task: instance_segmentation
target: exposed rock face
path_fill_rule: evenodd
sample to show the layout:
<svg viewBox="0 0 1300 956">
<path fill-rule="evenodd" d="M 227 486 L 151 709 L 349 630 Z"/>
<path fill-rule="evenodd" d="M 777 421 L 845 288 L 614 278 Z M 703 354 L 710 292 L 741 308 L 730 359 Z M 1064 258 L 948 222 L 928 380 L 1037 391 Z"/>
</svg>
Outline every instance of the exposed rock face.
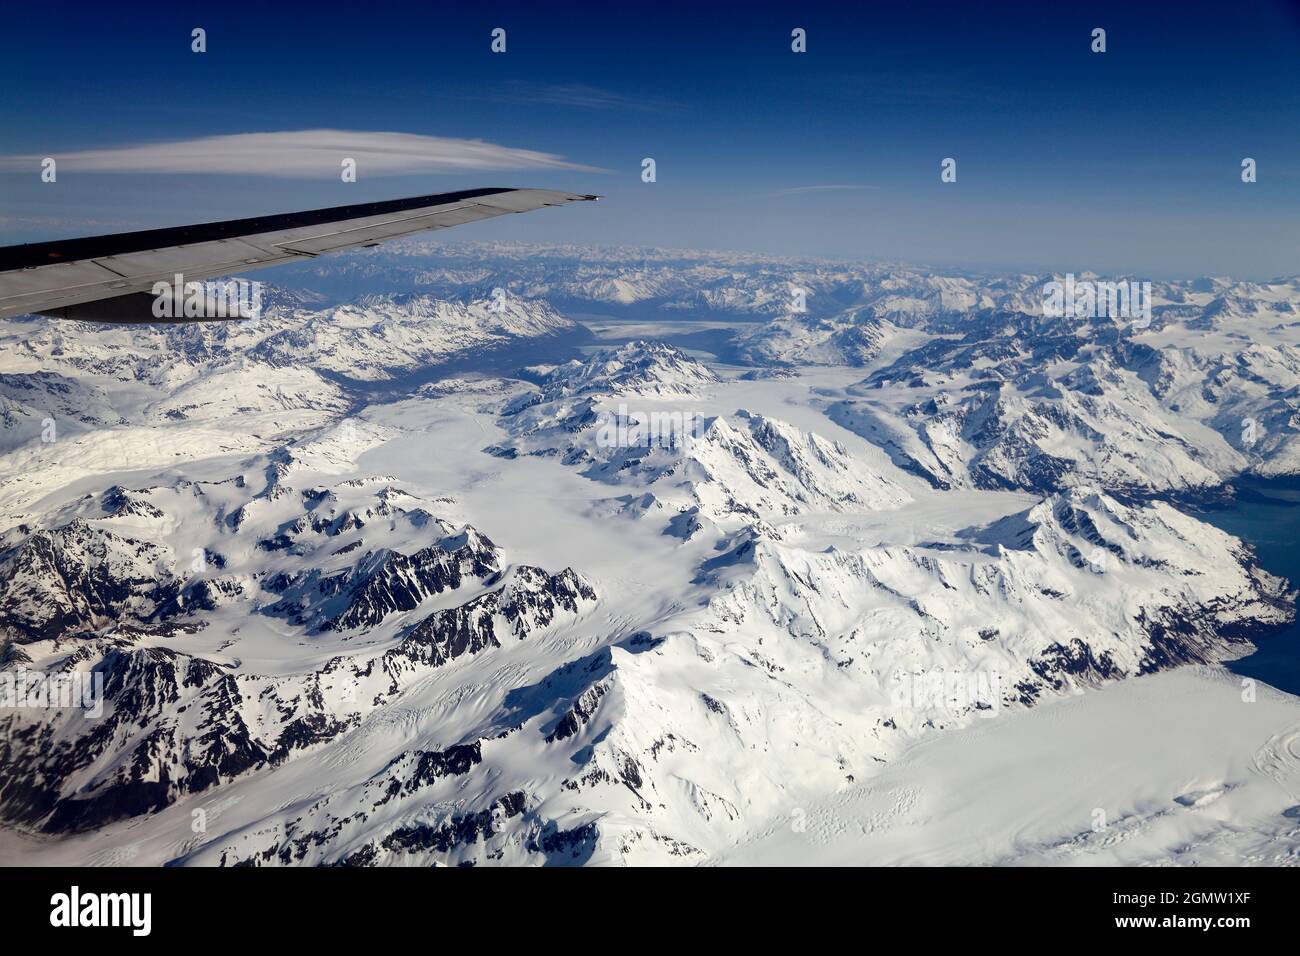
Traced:
<svg viewBox="0 0 1300 956">
<path fill-rule="evenodd" d="M 155 575 L 172 550 L 109 531 L 113 523 L 157 519 L 174 488 L 115 489 L 82 504 L 93 517 L 77 517 L 61 528 L 24 534 L 6 553 L 7 573 L 0 588 L 6 634 L 5 673 L 31 681 L 59 672 L 79 672 L 99 687 L 99 714 L 76 708 L 0 710 L 1 815 L 11 822 L 57 834 L 99 829 L 116 821 L 157 813 L 189 797 L 289 763 L 342 739 L 403 694 L 403 684 L 462 655 L 529 638 L 585 614 L 598 600 L 594 588 L 570 568 L 553 575 L 536 567 L 507 565 L 493 542 L 469 525 L 458 528 L 425 510 L 428 503 L 374 479 L 298 493 L 284 483 L 288 467 L 258 494 L 245 481 L 192 490 L 213 498 L 217 487 L 243 496 L 239 521 L 225 522 L 222 509 L 205 514 L 208 525 L 227 528 L 226 550 L 247 556 L 238 574 L 221 574 L 227 559 L 215 553 L 201 576 Z M 365 633 L 391 619 L 407 632 L 394 644 L 286 674 L 266 675 L 159 642 L 194 633 L 222 609 L 291 619 L 300 629 Z M 443 777 L 461 775 L 480 762 L 478 745 L 417 754 L 404 788 L 407 796 Z M 434 541 L 407 554 L 389 547 L 366 549 L 369 534 Z M 289 544 L 269 551 L 291 565 L 273 573 L 255 569 L 275 536 Z M 14 670 L 33 662 L 23 644 L 48 661 L 46 673 Z M 429 600 L 453 603 L 419 616 Z M 308 509 L 284 521 L 300 501 Z M 267 526 L 280 529 L 271 540 L 261 534 Z"/>
<path fill-rule="evenodd" d="M 179 586 L 167 568 L 173 558 L 169 548 L 117 535 L 78 519 L 59 529 L 34 532 L 0 556 L 0 576 L 5 582 L 0 588 L 0 635 L 16 643 L 58 638 L 101 628 L 124 616 L 147 620 L 157 607 L 173 597 Z"/>
<path fill-rule="evenodd" d="M 486 579 L 499 571 L 499 554 L 492 542 L 471 528 L 463 533 L 445 538 L 436 545 L 421 549 L 409 555 L 388 551 L 371 554 L 347 572 L 322 577 L 313 572 L 290 584 L 286 595 L 270 610 L 286 612 L 294 610 L 294 620 L 308 624 L 316 611 L 322 627 L 349 629 L 375 626 L 391 614 L 413 610 L 428 597 L 461 587 L 469 579 Z M 335 613 L 331 610 L 340 603 L 343 608 Z"/>
<path fill-rule="evenodd" d="M 597 600 L 595 590 L 570 568 L 554 576 L 538 568 L 519 566 L 512 571 L 507 582 L 459 606 L 434 612 L 409 631 L 398 646 L 384 655 L 383 666 L 395 678 L 406 669 L 424 666 L 439 666 L 467 654 L 474 655 L 490 647 L 500 647 L 502 636 L 522 639 L 533 631 L 548 627 L 562 614 L 577 614 L 583 604 Z"/>
</svg>

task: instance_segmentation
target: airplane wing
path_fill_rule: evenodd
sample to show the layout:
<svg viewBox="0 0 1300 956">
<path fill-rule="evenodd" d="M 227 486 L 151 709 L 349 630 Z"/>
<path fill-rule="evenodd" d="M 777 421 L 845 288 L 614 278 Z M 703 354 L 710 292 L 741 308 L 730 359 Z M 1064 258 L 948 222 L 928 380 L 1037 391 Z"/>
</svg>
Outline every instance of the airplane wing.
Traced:
<svg viewBox="0 0 1300 956">
<path fill-rule="evenodd" d="M 123 322 L 187 321 L 154 318 L 152 290 L 156 282 L 173 283 L 179 273 L 185 282 L 195 282 L 365 246 L 425 230 L 440 229 L 506 214 L 600 198 L 551 190 L 517 188 L 482 188 L 471 190 L 269 216 L 40 243 L 0 247 L 0 318 L 29 313 L 92 321 Z"/>
</svg>

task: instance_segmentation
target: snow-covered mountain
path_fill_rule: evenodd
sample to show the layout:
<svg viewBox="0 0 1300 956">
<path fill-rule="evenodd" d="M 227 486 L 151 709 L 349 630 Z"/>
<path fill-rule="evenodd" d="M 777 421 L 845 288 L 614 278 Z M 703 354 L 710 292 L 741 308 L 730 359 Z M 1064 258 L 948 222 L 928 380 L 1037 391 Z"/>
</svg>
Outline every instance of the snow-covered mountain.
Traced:
<svg viewBox="0 0 1300 956">
<path fill-rule="evenodd" d="M 867 315 L 860 309 L 852 309 L 838 315 L 810 320 L 800 315 L 784 316 L 737 333 L 735 342 L 738 354 L 751 364 L 766 367 L 795 367 L 805 365 L 834 365 L 865 366 L 878 356 L 891 336 L 899 330 L 886 320 Z"/>
<path fill-rule="evenodd" d="M 469 360 L 526 342 L 535 347 L 543 340 L 572 336 L 579 328 L 543 302 L 507 297 L 466 302 L 440 300 L 425 296 L 367 296 L 358 303 L 330 310 L 285 315 L 275 331 L 263 336 L 251 352 L 253 357 L 275 367 L 307 364 L 348 379 L 385 380 L 431 366 Z"/>
<path fill-rule="evenodd" d="M 721 383 L 715 373 L 671 347 L 639 342 L 598 352 L 584 362 L 548 371 L 537 390 L 525 392 L 501 406 L 500 421 L 513 437 L 488 449 L 494 455 L 513 458 L 521 454 L 554 458 L 583 470 L 583 475 L 611 485 L 650 492 L 630 498 L 629 510 L 671 516 L 676 532 L 689 532 L 702 516 L 715 522 L 746 521 L 818 511 L 873 510 L 891 508 L 911 499 L 907 491 L 853 456 L 843 444 L 743 408 L 726 415 L 703 415 L 694 403 Z M 628 409 L 630 398 L 647 399 L 646 409 Z"/>
<path fill-rule="evenodd" d="M 1126 494 L 1203 491 L 1244 472 L 1266 475 L 1295 474 L 1300 465 L 1296 436 L 1297 352 L 1300 347 L 1300 277 L 1259 282 L 1210 277 L 1184 281 L 1079 273 L 1071 282 L 1149 282 L 1149 315 L 1061 317 L 1047 309 L 1049 284 L 1066 282 L 1065 274 L 986 276 L 883 265 L 669 250 L 492 244 L 447 245 L 423 239 L 392 253 L 328 265 L 334 281 L 414 283 L 446 295 L 476 293 L 492 284 L 593 312 L 657 316 L 664 331 L 690 316 L 734 320 L 724 348 L 728 359 L 752 366 L 755 380 L 809 366 L 871 366 L 871 375 L 835 414 L 840 422 L 890 451 L 901 466 L 942 487 L 1019 488 L 1043 493 L 1087 482 Z"/>
<path fill-rule="evenodd" d="M 1000 487 L 1044 491 L 1088 482 L 1128 494 L 1210 489 L 1240 473 L 1294 474 L 1297 464 L 1296 411 L 1300 321 L 1273 330 L 1274 342 L 1251 340 L 1264 335 L 1244 316 L 1214 318 L 1216 334 L 1207 335 L 1195 326 L 1202 321 L 1160 316 L 1153 330 L 1130 331 L 1118 320 L 1047 319 L 1021 314 L 999 313 L 971 317 L 958 335 L 940 334 L 875 369 L 830 415 L 891 452 L 899 464 L 941 487 Z"/>
<path fill-rule="evenodd" d="M 538 399 L 549 401 L 587 393 L 604 393 L 616 396 L 663 397 L 691 397 L 707 390 L 719 381 L 718 375 L 702 364 L 689 358 L 679 350 L 662 343 L 637 340 L 613 349 L 603 349 L 581 361 L 575 360 L 561 366 L 538 370 L 541 389 Z"/>
<path fill-rule="evenodd" d="M 76 672 L 102 688 L 102 715 L 76 707 L 0 706 L 0 860 L 206 865 L 675 864 L 763 858 L 806 809 L 823 837 L 841 812 L 865 851 L 908 860 L 896 844 L 875 840 L 934 796 L 930 749 L 951 738 L 986 756 L 1005 723 L 1009 741 L 1040 750 L 1054 721 L 1085 739 L 1065 709 L 1176 669 L 1217 666 L 1294 620 L 1294 595 L 1242 542 L 1181 511 L 1173 494 L 1210 493 L 1242 473 L 1294 474 L 1298 283 L 1154 282 L 1151 325 L 1042 315 L 1042 277 L 948 275 L 918 269 L 698 253 L 413 243 L 296 268 L 303 290 L 278 292 L 258 322 L 134 329 L 15 319 L 0 334 L 0 689 Z M 951 852 L 961 862 L 1106 855 L 1110 843 L 1072 839 L 1089 821 L 1035 819 L 1042 840 L 1016 848 L 1010 815 L 986 847 Z M 1280 703 L 1241 718 L 1216 703 L 1216 717 L 1283 787 L 1297 783 Z M 1175 844 L 1138 786 L 1126 825 L 1152 861 Z M 1287 837 L 1250 814 L 1269 802 L 1255 795 L 1213 832 L 1236 845 Z M 629 310 L 592 338 L 566 310 Z M 1046 781 L 1021 767 L 1016 786 L 1042 795 L 1063 771 Z M 799 850 L 805 862 L 836 855 L 831 838 Z M 806 291 L 808 313 L 789 310 L 790 284 Z M 1219 790 L 1183 780 L 1170 799 Z M 1257 794 L 1233 769 L 1222 791 Z"/>
<path fill-rule="evenodd" d="M 504 297 L 498 310 L 496 300 L 449 301 L 410 295 L 368 296 L 358 302 L 322 309 L 300 297 L 268 289 L 261 318 L 247 321 L 166 326 L 103 326 L 39 318 L 12 320 L 0 325 L 0 352 L 5 362 L 0 378 L 0 413 L 6 449 L 40 431 L 43 420 L 52 417 L 68 431 L 135 423 L 152 425 L 197 420 L 222 422 L 237 414 L 246 422 L 245 430 L 258 430 L 265 415 L 272 426 L 325 420 L 349 406 L 348 384 L 381 382 L 441 366 L 486 361 L 526 345 L 534 354 L 556 344 L 584 339 L 580 328 L 543 302 Z"/>
<path fill-rule="evenodd" d="M 7 820 L 58 836 L 99 830 L 146 815 L 170 858 L 197 863 L 344 863 L 704 859 L 751 821 L 890 760 L 915 736 L 978 719 L 980 709 L 1027 706 L 1048 695 L 1190 661 L 1210 661 L 1291 616 L 1280 582 L 1257 570 L 1237 543 L 1164 505 L 1125 507 L 1097 493 L 1072 492 L 956 536 L 946 545 L 827 549 L 740 531 L 699 564 L 700 607 L 680 610 L 647 630 L 605 629 L 620 601 L 598 569 L 549 571 L 518 563 L 476 529 L 435 516 L 438 507 L 378 478 L 296 486 L 258 462 L 220 484 L 124 489 L 75 503 L 60 531 L 33 533 L 5 554 L 4 628 L 31 667 L 88 671 L 103 679 L 106 713 L 97 720 L 59 710 L 6 715 L 0 804 Z M 898 682 L 933 672 L 992 675 L 991 697 L 936 709 L 898 693 Z M 174 835 L 196 807 L 224 806 L 211 838 Z M 200 564 L 177 568 L 178 541 L 202 541 Z M 295 793 L 291 816 L 255 794 Z M 244 795 L 231 807 L 214 796 L 228 788 Z M 176 566 L 154 586 L 146 568 Z M 256 491 L 255 473 L 273 476 Z"/>
</svg>

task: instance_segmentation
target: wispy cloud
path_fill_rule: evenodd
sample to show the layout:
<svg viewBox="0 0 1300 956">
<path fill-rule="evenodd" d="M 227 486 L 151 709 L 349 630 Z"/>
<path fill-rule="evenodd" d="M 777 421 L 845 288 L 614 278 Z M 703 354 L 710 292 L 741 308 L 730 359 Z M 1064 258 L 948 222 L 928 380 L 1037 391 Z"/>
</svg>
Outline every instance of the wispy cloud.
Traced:
<svg viewBox="0 0 1300 956">
<path fill-rule="evenodd" d="M 629 95 L 583 84 L 538 84 L 518 81 L 504 84 L 495 89 L 476 94 L 476 98 L 500 102 L 523 103 L 537 103 L 588 110 L 666 113 L 685 109 L 680 103 L 654 96 Z"/>
<path fill-rule="evenodd" d="M 316 129 L 309 130 L 221 135 L 176 141 L 54 153 L 61 171 L 179 174 L 190 173 L 306 178 L 339 175 L 343 158 L 354 159 L 360 176 L 380 176 L 427 173 L 452 173 L 485 170 L 546 169 L 600 171 L 548 153 L 499 145 L 481 140 L 462 139 L 393 132 Z M 0 170 L 26 170 L 38 168 L 42 157 L 37 155 L 0 155 Z"/>
</svg>

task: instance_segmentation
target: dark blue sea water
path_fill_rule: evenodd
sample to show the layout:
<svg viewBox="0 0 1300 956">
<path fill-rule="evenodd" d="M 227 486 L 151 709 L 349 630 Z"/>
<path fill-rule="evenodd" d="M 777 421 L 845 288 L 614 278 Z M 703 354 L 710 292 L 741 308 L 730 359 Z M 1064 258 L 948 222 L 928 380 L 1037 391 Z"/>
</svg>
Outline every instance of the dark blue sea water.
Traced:
<svg viewBox="0 0 1300 956">
<path fill-rule="evenodd" d="M 1198 517 L 1241 538 L 1255 547 L 1260 564 L 1268 571 L 1286 577 L 1294 588 L 1300 588 L 1300 478 L 1244 479 L 1233 483 L 1239 493 L 1231 503 L 1199 513 Z M 1234 673 L 1254 678 L 1292 694 L 1300 694 L 1300 625 L 1294 625 L 1288 629 L 1260 640 L 1256 653 L 1228 665 Z"/>
</svg>

